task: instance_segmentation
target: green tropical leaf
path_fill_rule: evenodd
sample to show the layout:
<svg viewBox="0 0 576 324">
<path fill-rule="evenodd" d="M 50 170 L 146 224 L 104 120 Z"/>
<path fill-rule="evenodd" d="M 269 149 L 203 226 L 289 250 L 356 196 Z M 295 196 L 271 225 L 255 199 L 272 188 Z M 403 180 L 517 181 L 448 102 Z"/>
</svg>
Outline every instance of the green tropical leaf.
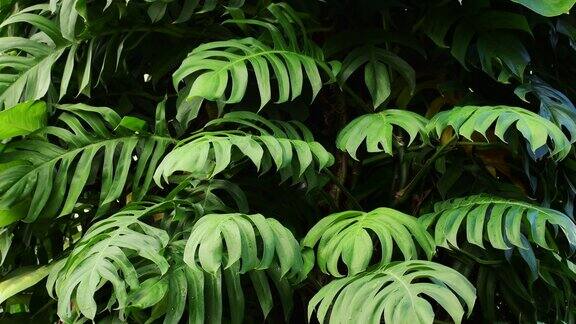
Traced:
<svg viewBox="0 0 576 324">
<path fill-rule="evenodd" d="M 64 38 L 64 30 L 59 29 L 56 23 L 40 15 L 24 12 L 18 12 L 2 22 L 0 28 L 4 28 L 9 25 L 20 23 L 28 23 L 37 28 L 41 32 L 30 38 L 18 37 L 0 37 L 0 51 L 3 55 L 0 62 L 0 106 L 6 108 L 14 106 L 22 101 L 37 100 L 43 98 L 52 86 L 52 70 L 56 62 L 68 51 L 73 56 L 76 49 L 75 45 Z M 63 81 L 63 85 L 68 83 Z"/>
<path fill-rule="evenodd" d="M 147 308 L 153 306 L 162 300 L 167 293 L 169 288 L 168 277 L 152 277 L 142 282 L 137 289 L 130 293 L 129 300 L 130 306 L 138 308 Z"/>
<path fill-rule="evenodd" d="M 507 142 L 506 136 L 509 129 L 513 127 L 521 134 L 528 143 L 533 154 L 540 149 L 544 149 L 556 160 L 561 160 L 567 156 L 571 148 L 571 143 L 559 127 L 548 120 L 534 113 L 522 108 L 505 106 L 464 106 L 440 113 L 433 117 L 427 126 L 429 134 L 434 134 L 439 138 L 444 130 L 451 127 L 457 135 L 462 136 L 472 141 L 472 134 L 477 133 L 487 138 L 487 134 L 490 128 L 494 125 L 494 135 L 504 142 Z M 550 148 L 549 139 L 552 146 Z"/>
<path fill-rule="evenodd" d="M 150 185 L 155 167 L 172 141 L 168 134 L 119 134 L 113 131 L 120 122 L 118 114 L 109 108 L 88 106 L 81 104 L 59 106 L 61 113 L 59 119 L 66 127 L 49 126 L 42 131 L 49 138 L 28 139 L 9 143 L 1 158 L 5 161 L 23 161 L 27 162 L 14 164 L 0 172 L 0 208 L 8 208 L 26 199 L 31 199 L 30 209 L 23 221 L 28 222 L 34 221 L 41 214 L 45 217 L 68 214 L 72 211 L 89 179 L 91 173 L 97 162 L 101 163 L 102 187 L 100 194 L 102 211 L 123 193 L 134 157 L 137 156 L 133 180 L 134 199 L 141 199 Z M 61 141 L 55 144 L 49 140 L 52 136 Z M 103 152 L 104 156 L 100 158 L 99 152 Z M 163 119 L 163 113 L 158 116 Z M 91 128 L 83 128 L 87 125 Z"/>
<path fill-rule="evenodd" d="M 0 228 L 7 226 L 16 222 L 26 217 L 30 201 L 25 200 L 20 203 L 15 205 L 8 209 L 0 210 Z"/>
<path fill-rule="evenodd" d="M 315 142 L 309 130 L 302 124 L 295 122 L 270 122 L 253 113 L 243 112 L 226 114 L 223 118 L 210 122 L 207 126 L 230 123 L 246 126 L 247 131 L 258 132 L 257 136 L 241 130 L 229 131 L 204 131 L 178 143 L 177 147 L 168 154 L 159 165 L 154 176 L 156 183 L 160 185 L 162 180 L 167 181 L 170 176 L 176 172 L 181 171 L 188 172 L 197 177 L 204 178 L 210 178 L 225 170 L 231 164 L 245 157 L 256 166 L 260 173 L 265 173 L 274 166 L 285 180 L 291 177 L 296 180 L 304 176 L 311 185 L 315 182 L 314 170 L 321 170 L 333 164 L 333 157 L 319 143 Z"/>
<path fill-rule="evenodd" d="M 0 140 L 8 139 L 17 136 L 27 135 L 45 126 L 46 125 L 47 115 L 46 104 L 43 102 L 25 102 L 0 112 Z"/>
<path fill-rule="evenodd" d="M 228 313 L 232 323 L 243 323 L 247 309 L 247 305 L 257 300 L 265 319 L 274 306 L 273 295 L 279 297 L 284 312 L 285 320 L 289 319 L 293 306 L 293 278 L 289 275 L 284 277 L 282 266 L 275 261 L 269 264 L 266 269 L 254 270 L 243 273 L 239 261 L 227 268 L 221 267 L 219 271 L 213 274 L 207 273 L 195 267 L 188 267 L 184 270 L 195 275 L 196 282 L 195 287 L 206 287 L 207 291 L 197 289 L 195 293 L 197 297 L 191 301 L 189 318 L 194 318 L 200 321 L 204 318 L 208 321 L 222 319 L 224 313 Z M 245 294 L 243 289 L 249 280 L 256 294 Z M 224 299 L 227 295 L 229 307 L 225 308 Z M 197 305 L 196 300 L 203 300 L 203 304 Z"/>
<path fill-rule="evenodd" d="M 186 240 L 172 242 L 169 247 L 170 257 L 175 262 L 167 273 L 163 275 L 157 274 L 145 280 L 138 289 L 131 292 L 126 312 L 133 312 L 137 309 L 152 308 L 151 315 L 145 323 L 150 323 L 164 316 L 164 323 L 175 323 L 179 321 L 187 308 L 189 321 L 196 323 L 208 322 L 212 321 L 221 322 L 224 316 L 228 316 L 232 323 L 242 323 L 246 312 L 246 305 L 255 302 L 259 303 L 265 319 L 274 305 L 272 284 L 275 288 L 275 294 L 280 298 L 286 319 L 290 315 L 293 305 L 293 290 L 288 276 L 282 276 L 281 266 L 274 262 L 270 263 L 265 270 L 251 270 L 245 273 L 241 271 L 240 262 L 236 262 L 228 267 L 220 267 L 215 273 L 208 273 L 196 265 L 189 267 L 182 262 Z M 251 283 L 255 294 L 245 294 L 243 287 L 247 287 L 247 282 Z M 228 298 L 228 308 L 224 306 Z"/>
<path fill-rule="evenodd" d="M 515 76 L 522 81 L 524 77 L 524 72 L 531 60 L 531 58 L 527 50 L 518 38 L 507 34 L 487 34 L 479 38 L 477 43 L 477 47 L 481 66 L 484 71 L 498 80 L 503 83 L 508 83 L 511 75 Z"/>
<path fill-rule="evenodd" d="M 568 216 L 556 210 L 533 205 L 525 202 L 484 195 L 468 196 L 437 203 L 434 207 L 434 211 L 419 218 L 422 224 L 428 228 L 434 228 L 434 233 L 436 244 L 447 248 L 451 245 L 458 247 L 458 235 L 462 227 L 466 228 L 466 241 L 483 248 L 485 240 L 497 249 L 507 250 L 514 247 L 524 250 L 531 250 L 528 242 L 534 243 L 541 248 L 557 250 L 556 241 L 552 241 L 553 233 L 563 233 L 572 251 L 576 248 L 576 226 Z"/>
<path fill-rule="evenodd" d="M 300 274 L 303 264 L 299 246 L 292 233 L 273 218 L 265 218 L 259 214 L 250 215 L 240 214 L 211 214 L 201 217 L 195 224 L 187 241 L 183 259 L 191 267 L 197 267 L 201 268 L 209 273 L 214 274 L 222 268 L 227 269 L 236 264 L 240 273 L 245 273 L 251 270 L 259 270 L 268 269 L 274 261 L 280 265 L 282 278 L 287 274 L 292 277 Z"/>
<path fill-rule="evenodd" d="M 308 307 L 309 319 L 316 310 L 319 323 L 340 323 L 398 323 L 433 323 L 435 316 L 434 310 L 430 301 L 437 303 L 447 312 L 455 323 L 461 323 L 465 313 L 464 304 L 469 315 L 474 307 L 476 290 L 466 278 L 455 270 L 437 263 L 427 261 L 413 260 L 393 264 L 357 275 L 335 280 L 322 288 L 311 300 Z"/>
<path fill-rule="evenodd" d="M 9 298 L 35 285 L 46 277 L 49 273 L 51 268 L 57 264 L 56 262 L 54 265 L 44 266 L 37 266 L 23 267 L 16 270 L 4 277 L 0 279 L 0 305 Z"/>
<path fill-rule="evenodd" d="M 305 249 L 313 250 L 317 244 L 317 263 L 322 272 L 338 277 L 344 276 L 340 273 L 338 264 L 341 257 L 347 268 L 348 275 L 354 275 L 364 271 L 373 264 L 380 266 L 386 265 L 392 261 L 395 246 L 399 248 L 405 260 L 418 259 L 418 252 L 417 245 L 421 247 L 426 257 L 430 259 L 434 253 L 435 247 L 432 238 L 414 217 L 389 208 L 379 208 L 369 212 L 347 211 L 329 215 L 318 222 L 307 234 L 300 245 Z M 372 261 L 375 248 L 371 234 L 376 236 L 380 244 L 381 259 L 377 262 Z"/>
<path fill-rule="evenodd" d="M 573 323 L 576 309 L 576 231 L 574 205 L 576 198 L 576 119 L 574 75 L 576 60 L 576 15 L 568 13 L 575 0 L 513 1 L 323 1 L 167 0 L 124 1 L 48 0 L 40 1 L 0 0 L 0 322 L 41 322 L 121 324 L 304 322 L 308 307 L 308 321 L 322 323 L 457 323 L 466 322 Z"/>
<path fill-rule="evenodd" d="M 299 45 L 295 31 L 286 19 L 299 20 L 286 5 L 271 4 L 268 8 L 279 20 L 285 35 L 271 23 L 254 20 L 232 20 L 231 22 L 242 24 L 251 24 L 263 26 L 270 32 L 273 43 L 273 48 L 256 38 L 233 39 L 202 44 L 193 50 L 174 73 L 173 80 L 175 87 L 186 78 L 191 77 L 191 84 L 188 94 L 188 100 L 198 97 L 210 100 L 218 100 L 228 104 L 240 102 L 245 96 L 249 78 L 248 63 L 251 68 L 257 83 L 260 99 L 260 108 L 264 107 L 272 98 L 272 89 L 271 80 L 274 76 L 276 80 L 278 97 L 275 103 L 280 103 L 295 99 L 302 93 L 305 74 L 312 88 L 312 98 L 316 97 L 322 86 L 321 69 L 327 75 L 330 81 L 334 79 L 331 70 L 324 62 L 319 49 L 305 38 L 303 48 Z"/>
<path fill-rule="evenodd" d="M 111 34 L 109 29 L 102 33 L 88 33 L 86 1 L 68 0 L 61 1 L 51 1 L 50 5 L 46 4 L 39 4 L 24 8 L 18 7 L 14 10 L 19 10 L 3 20 L 0 30 L 9 31 L 13 28 L 22 28 L 16 36 L 12 36 L 0 37 L 0 107 L 9 108 L 23 101 L 42 99 L 49 102 L 56 102 L 72 92 L 72 86 L 76 87 L 77 94 L 84 94 L 90 96 L 91 89 L 99 84 L 105 85 L 103 77 L 106 71 L 117 70 L 122 58 L 124 43 L 132 35 L 131 31 L 115 31 Z M 59 94 L 54 90 L 59 86 Z M 98 66 L 97 70 L 92 66 Z"/>
<path fill-rule="evenodd" d="M 4 20 L 0 23 L 0 28 L 3 28 L 9 25 L 16 23 L 29 23 L 48 36 L 56 45 L 62 45 L 65 41 L 62 37 L 60 31 L 55 23 L 51 21 L 47 18 L 43 16 L 30 13 L 30 8 L 25 8 L 28 10 L 24 10 L 15 13 Z"/>
<path fill-rule="evenodd" d="M 556 16 L 569 13 L 570 9 L 575 5 L 576 1 L 572 0 L 543 0 L 539 1 L 521 0 L 512 0 L 512 1 L 520 4 L 532 10 L 541 15 L 549 17 Z"/>
<path fill-rule="evenodd" d="M 393 129 L 395 125 L 409 134 L 408 147 L 419 135 L 423 142 L 427 142 L 428 138 L 426 130 L 427 119 L 415 113 L 409 111 L 392 109 L 388 109 L 381 112 L 361 116 L 355 119 L 347 125 L 340 131 L 336 140 L 336 145 L 339 150 L 347 151 L 355 160 L 357 151 L 362 142 L 366 141 L 366 148 L 369 153 L 383 152 L 392 155 L 393 143 L 396 140 L 393 134 Z"/>
<path fill-rule="evenodd" d="M 133 312 L 140 309 L 152 308 L 151 315 L 147 318 L 146 323 L 150 323 L 164 316 L 164 323 L 177 323 L 183 315 L 188 301 L 190 305 L 197 304 L 190 308 L 189 315 L 191 319 L 197 319 L 200 323 L 203 319 L 204 308 L 203 301 L 204 295 L 202 290 L 204 285 L 203 280 L 203 273 L 199 270 L 194 270 L 186 266 L 174 265 L 167 273 L 161 276 L 157 275 L 147 279 L 135 290 L 130 292 L 127 312 Z M 195 308 L 200 308 L 198 314 L 191 311 Z"/>
<path fill-rule="evenodd" d="M 72 305 L 78 308 L 79 312 L 89 319 L 94 319 L 99 307 L 94 299 L 94 294 L 102 287 L 102 283 L 111 282 L 113 289 L 113 297 L 112 302 L 117 303 L 120 311 L 126 306 L 128 299 L 127 288 L 134 290 L 140 286 L 138 275 L 133 262 L 135 258 L 140 261 L 146 260 L 155 266 L 160 274 L 166 273 L 169 268 L 169 264 L 161 253 L 162 249 L 167 246 L 169 238 L 165 231 L 146 224 L 140 218 L 161 210 L 164 205 L 141 204 L 133 205 L 118 213 L 91 226 L 66 259 L 61 265 L 50 270 L 50 274 L 47 282 L 47 288 L 51 295 L 54 291 L 58 299 L 58 313 L 61 318 L 70 318 L 73 313 Z"/>
<path fill-rule="evenodd" d="M 35 100 L 41 99 L 47 92 L 51 84 L 51 73 L 52 67 L 64 52 L 63 49 L 54 50 L 43 43 L 24 38 L 16 37 L 2 37 L 0 40 L 0 52 L 4 53 L 0 62 L 0 70 L 2 78 L 0 80 L 0 104 L 4 107 L 12 107 L 22 101 Z M 31 56 L 18 56 L 10 54 L 17 50 L 21 50 Z M 16 67 L 15 72 L 10 71 L 14 67 Z"/>
<path fill-rule="evenodd" d="M 245 97 L 248 79 L 248 68 L 246 64 L 250 63 L 257 81 L 260 94 L 261 108 L 271 100 L 272 92 L 270 77 L 270 66 L 276 79 L 279 93 L 276 103 L 282 103 L 299 96 L 302 91 L 305 73 L 312 87 L 313 98 L 317 94 L 322 86 L 320 70 L 331 76 L 331 70 L 323 63 L 303 54 L 285 49 L 278 49 L 272 48 L 253 38 L 213 42 L 201 45 L 191 52 L 188 58 L 183 61 L 181 66 L 174 74 L 174 80 L 175 88 L 185 78 L 197 72 L 203 72 L 195 78 L 188 94 L 189 101 L 196 96 L 210 100 L 221 100 L 228 104 L 240 102 Z M 227 95 L 225 91 L 231 81 L 231 92 Z"/>
</svg>

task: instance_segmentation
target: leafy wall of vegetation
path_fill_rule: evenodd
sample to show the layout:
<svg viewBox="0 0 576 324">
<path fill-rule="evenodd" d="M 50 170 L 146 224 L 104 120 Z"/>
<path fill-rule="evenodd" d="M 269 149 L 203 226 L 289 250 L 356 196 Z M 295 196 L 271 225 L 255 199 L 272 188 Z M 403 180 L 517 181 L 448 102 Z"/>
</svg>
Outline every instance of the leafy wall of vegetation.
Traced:
<svg viewBox="0 0 576 324">
<path fill-rule="evenodd" d="M 576 320 L 576 286 L 574 201 L 576 197 L 576 108 L 572 102 L 576 97 L 576 20 L 569 12 L 575 1 L 562 0 L 304 1 L 272 2 L 268 0 L 106 0 L 7 0 L 0 4 L 0 321 L 25 322 L 231 323 L 273 321 L 348 323 L 541 322 L 573 324 Z"/>
</svg>

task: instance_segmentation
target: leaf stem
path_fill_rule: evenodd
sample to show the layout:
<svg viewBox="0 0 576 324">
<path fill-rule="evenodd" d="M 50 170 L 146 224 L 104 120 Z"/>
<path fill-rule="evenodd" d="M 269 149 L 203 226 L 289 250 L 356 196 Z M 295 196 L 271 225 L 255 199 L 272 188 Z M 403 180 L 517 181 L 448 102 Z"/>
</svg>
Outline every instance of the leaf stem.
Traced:
<svg viewBox="0 0 576 324">
<path fill-rule="evenodd" d="M 342 90 L 348 95 L 349 95 L 351 99 L 357 103 L 362 109 L 369 113 L 373 113 L 374 109 L 368 104 L 359 96 L 348 86 L 348 85 L 344 84 L 342 86 Z"/>
<path fill-rule="evenodd" d="M 463 146 L 472 146 L 489 147 L 500 146 L 504 147 L 506 146 L 502 143 L 498 143 L 480 142 L 472 142 L 458 141 L 454 143 L 456 144 L 454 145 Z"/>
<path fill-rule="evenodd" d="M 406 200 L 408 196 L 414 189 L 416 185 L 428 172 L 429 167 L 431 166 L 434 161 L 451 149 L 456 141 L 457 137 L 454 137 L 446 143 L 440 146 L 436 151 L 426 162 L 420 169 L 417 173 L 406 186 L 396 193 L 395 205 L 402 203 Z"/>
<path fill-rule="evenodd" d="M 361 206 L 357 200 L 350 192 L 337 178 L 330 170 L 326 169 L 325 168 L 325 172 L 333 182 L 341 191 L 341 192 L 345 194 L 347 198 L 351 201 L 355 208 L 360 211 L 364 211 L 363 210 Z"/>
</svg>

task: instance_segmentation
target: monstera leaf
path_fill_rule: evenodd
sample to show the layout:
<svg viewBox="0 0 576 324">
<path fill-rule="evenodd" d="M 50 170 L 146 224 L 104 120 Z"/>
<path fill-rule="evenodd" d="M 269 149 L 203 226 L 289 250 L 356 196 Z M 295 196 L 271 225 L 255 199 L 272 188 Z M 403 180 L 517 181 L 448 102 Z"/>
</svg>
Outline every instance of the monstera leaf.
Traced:
<svg viewBox="0 0 576 324">
<path fill-rule="evenodd" d="M 55 291 L 58 301 L 58 313 L 61 318 L 70 318 L 73 313 L 72 305 L 76 305 L 80 313 L 90 319 L 94 319 L 98 310 L 98 306 L 94 298 L 95 293 L 102 288 L 102 283 L 110 282 L 113 288 L 113 296 L 112 301 L 122 310 L 128 302 L 127 285 L 131 291 L 139 286 L 139 279 L 134 263 L 144 260 L 155 266 L 158 272 L 164 274 L 169 270 L 169 264 L 160 251 L 168 244 L 168 235 L 164 230 L 156 228 L 145 223 L 138 219 L 161 209 L 159 205 L 133 205 L 107 219 L 95 223 L 68 256 L 58 267 L 51 268 L 47 283 L 47 288 L 51 295 Z"/>
<path fill-rule="evenodd" d="M 528 143 L 533 154 L 541 148 L 548 152 L 556 160 L 561 160 L 567 156 L 571 148 L 571 143 L 559 127 L 550 121 L 534 113 L 522 108 L 505 106 L 464 106 L 440 113 L 433 117 L 427 127 L 429 134 L 434 135 L 439 138 L 444 130 L 451 127 L 456 134 L 472 141 L 472 136 L 475 132 L 482 135 L 486 138 L 490 128 L 494 126 L 493 134 L 506 143 L 506 135 L 508 130 L 513 128 L 521 134 Z M 547 144 L 550 140 L 552 147 Z"/>
<path fill-rule="evenodd" d="M 238 262 L 240 274 L 252 270 L 261 270 L 269 268 L 273 262 L 279 263 L 282 277 L 287 274 L 294 276 L 300 273 L 303 263 L 298 243 L 290 232 L 277 221 L 270 218 L 266 219 L 260 214 L 249 215 L 241 214 L 210 214 L 202 217 L 194 226 L 186 244 L 184 255 L 184 261 L 191 267 L 198 267 L 210 273 L 215 273 L 222 268 L 227 269 Z"/>
<path fill-rule="evenodd" d="M 60 99 L 68 92 L 69 84 L 75 71 L 79 77 L 78 93 L 87 89 L 91 79 L 91 69 L 93 49 L 93 42 L 81 47 L 75 41 L 75 30 L 78 13 L 74 9 L 73 0 L 65 0 L 66 5 L 59 11 L 62 18 L 59 25 L 54 21 L 40 14 L 31 13 L 45 9 L 41 6 L 33 7 L 14 14 L 3 21 L 0 28 L 12 25 L 25 23 L 34 27 L 37 32 L 29 38 L 21 37 L 0 37 L 0 51 L 2 55 L 0 62 L 0 70 L 3 76 L 0 82 L 0 106 L 7 108 L 11 107 L 22 101 L 42 99 L 54 85 L 52 71 L 62 57 L 66 57 L 64 68 L 60 84 Z M 75 69 L 76 63 L 84 63 L 84 69 Z M 79 52 L 83 53 L 82 58 L 83 62 L 77 62 Z"/>
<path fill-rule="evenodd" d="M 485 249 L 485 242 L 489 243 L 494 249 L 504 250 L 504 254 L 508 259 L 515 250 L 529 267 L 533 279 L 537 278 L 542 271 L 536 255 L 536 246 L 554 252 L 562 251 L 563 255 L 571 255 L 576 249 L 576 226 L 568 216 L 555 210 L 538 206 L 523 202 L 485 195 L 476 195 L 462 198 L 458 198 L 435 204 L 434 212 L 422 216 L 418 219 L 424 226 L 434 231 L 435 240 L 437 245 L 447 248 L 458 247 L 462 240 Z M 568 244 L 568 249 L 563 251 L 559 244 L 565 240 Z M 465 241 L 463 238 L 465 232 Z"/>
<path fill-rule="evenodd" d="M 549 17 L 556 16 L 569 13 L 570 9 L 575 5 L 576 1 L 572 0 L 543 0 L 539 1 L 521 0 L 512 0 L 512 1 L 520 4 L 536 12 L 541 15 Z"/>
<path fill-rule="evenodd" d="M 0 208 L 4 209 L 15 205 L 27 199 L 31 199 L 30 208 L 24 221 L 29 222 L 34 221 L 41 213 L 46 217 L 71 213 L 90 177 L 93 165 L 97 164 L 101 165 L 102 174 L 101 203 L 104 208 L 121 195 L 128 180 L 131 166 L 135 164 L 133 181 L 135 192 L 134 198 L 139 199 L 144 195 L 151 183 L 152 173 L 164 152 L 173 141 L 162 126 L 165 122 L 163 110 L 159 109 L 156 134 L 140 134 L 136 131 L 126 131 L 125 126 L 129 127 L 127 119 L 123 119 L 112 109 L 104 107 L 93 107 L 81 104 L 59 106 L 60 114 L 59 119 L 65 126 L 61 127 L 51 126 L 43 130 L 45 135 L 53 136 L 60 141 L 52 142 L 44 137 L 10 143 L 2 156 L 3 161 L 17 161 L 0 171 Z M 104 153 L 103 159 L 98 157 L 99 151 Z M 135 153 L 139 159 L 133 163 Z"/>
<path fill-rule="evenodd" d="M 467 279 L 455 270 L 437 263 L 427 261 L 413 260 L 393 264 L 357 275 L 335 280 L 324 287 L 311 299 L 308 308 L 309 319 L 316 310 L 318 322 L 323 323 L 361 323 L 375 324 L 383 322 L 388 323 L 433 323 L 435 316 L 434 310 L 430 301 L 437 303 L 446 311 L 455 323 L 460 323 L 465 313 L 463 304 L 465 304 L 469 316 L 474 307 L 475 299 L 475 289 Z"/>
<path fill-rule="evenodd" d="M 317 244 L 317 263 L 322 272 L 338 277 L 342 276 L 338 268 L 338 263 L 341 258 L 347 268 L 349 275 L 354 275 L 363 271 L 373 264 L 372 259 L 375 248 L 371 233 L 375 234 L 379 242 L 381 258 L 376 264 L 383 266 L 391 262 L 395 246 L 400 250 L 405 260 L 410 260 L 418 257 L 417 244 L 421 247 L 426 257 L 431 259 L 435 248 L 432 238 L 418 222 L 414 217 L 410 216 L 389 208 L 379 208 L 367 213 L 358 211 L 347 211 L 330 215 L 319 221 L 308 233 L 301 243 L 305 253 L 311 253 Z"/>
<path fill-rule="evenodd" d="M 458 246 L 458 234 L 462 227 L 466 227 L 466 241 L 484 248 L 484 241 L 488 241 L 494 248 L 506 250 L 515 247 L 522 249 L 529 249 L 528 242 L 532 242 L 543 248 L 550 249 L 556 249 L 547 237 L 554 232 L 562 232 L 568 242 L 571 249 L 576 249 L 576 226 L 568 216 L 553 209 L 536 206 L 528 203 L 484 195 L 477 195 L 436 203 L 434 212 L 423 216 L 419 220 L 427 227 L 434 227 L 436 245 L 448 247 L 448 243 L 454 246 Z"/>
<path fill-rule="evenodd" d="M 247 126 L 248 130 L 220 131 L 207 131 L 201 132 L 179 143 L 176 148 L 167 155 L 157 168 L 154 178 L 159 185 L 177 171 L 184 171 L 200 177 L 212 177 L 222 172 L 232 164 L 247 157 L 262 174 L 275 167 L 284 180 L 292 177 L 295 181 L 304 176 L 311 186 L 315 183 L 314 170 L 321 170 L 333 164 L 334 159 L 321 144 L 315 142 L 310 131 L 304 125 L 294 122 L 270 122 L 252 113 L 231 113 L 208 124 L 210 126 L 232 123 L 243 126 Z"/>
<path fill-rule="evenodd" d="M 394 141 L 393 131 L 394 125 L 405 131 L 409 135 L 408 146 L 419 136 L 425 143 L 428 138 L 425 128 L 428 121 L 427 119 L 415 113 L 408 111 L 392 109 L 388 109 L 378 113 L 365 115 L 355 119 L 343 128 L 338 135 L 336 142 L 337 148 L 343 151 L 347 151 L 356 160 L 356 152 L 363 141 L 366 141 L 366 148 L 369 153 L 384 152 L 391 155 Z"/>
<path fill-rule="evenodd" d="M 210 100 L 219 100 L 229 104 L 240 102 L 245 96 L 249 78 L 248 67 L 250 66 L 256 81 L 260 98 L 260 109 L 271 100 L 272 93 L 271 78 L 275 78 L 277 85 L 276 90 L 278 94 L 277 103 L 293 100 L 301 94 L 303 87 L 305 74 L 312 88 L 312 99 L 316 96 L 322 86 L 321 69 L 327 75 L 329 80 L 333 81 L 334 77 L 332 71 L 324 61 L 318 48 L 305 37 L 304 46 L 300 46 L 295 30 L 286 21 L 292 20 L 301 23 L 296 15 L 291 13 L 291 9 L 287 6 L 282 4 L 271 4 L 268 9 L 281 23 L 282 31 L 269 23 L 252 20 L 235 20 L 231 21 L 240 24 L 253 24 L 263 26 L 270 32 L 273 43 L 273 47 L 255 38 L 233 39 L 202 44 L 192 51 L 173 75 L 173 80 L 175 87 L 186 78 L 191 78 L 191 86 L 188 93 L 188 98 L 200 97 Z M 231 88 L 229 93 L 225 93 L 227 88 Z"/>
</svg>

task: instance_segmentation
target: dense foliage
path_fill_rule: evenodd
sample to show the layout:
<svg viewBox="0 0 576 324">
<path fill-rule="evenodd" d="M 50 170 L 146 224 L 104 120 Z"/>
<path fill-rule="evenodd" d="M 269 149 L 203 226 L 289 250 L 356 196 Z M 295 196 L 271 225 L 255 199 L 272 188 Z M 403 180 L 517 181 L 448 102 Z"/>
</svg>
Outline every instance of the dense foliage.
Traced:
<svg viewBox="0 0 576 324">
<path fill-rule="evenodd" d="M 0 319 L 2 323 L 118 323 L 323 322 L 332 323 L 420 323 L 471 322 L 576 323 L 576 230 L 574 204 L 576 197 L 576 86 L 576 19 L 569 12 L 575 0 L 300 1 L 274 2 L 267 0 L 106 0 L 0 1 Z"/>
</svg>

